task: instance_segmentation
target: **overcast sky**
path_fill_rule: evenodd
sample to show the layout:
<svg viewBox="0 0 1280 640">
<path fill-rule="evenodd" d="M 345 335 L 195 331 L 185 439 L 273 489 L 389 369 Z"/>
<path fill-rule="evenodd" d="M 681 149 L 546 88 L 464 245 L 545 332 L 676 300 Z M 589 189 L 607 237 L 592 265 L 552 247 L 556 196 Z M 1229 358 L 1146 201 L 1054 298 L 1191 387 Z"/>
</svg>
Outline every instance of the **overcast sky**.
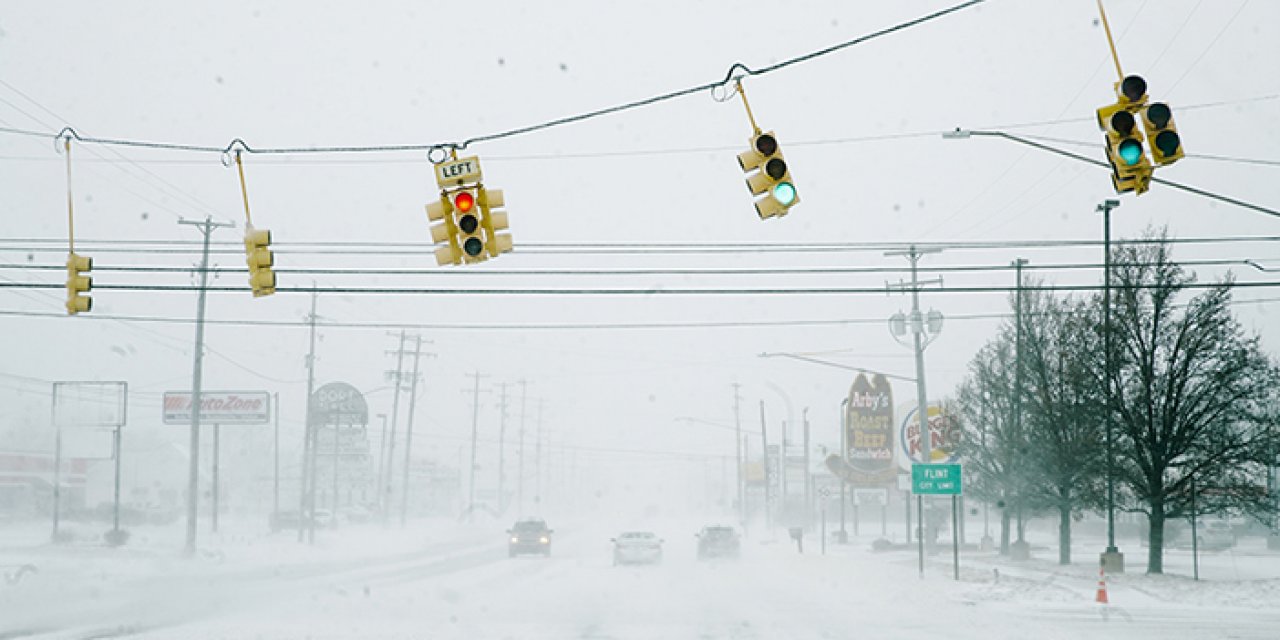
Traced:
<svg viewBox="0 0 1280 640">
<path fill-rule="evenodd" d="M 905 266 L 905 259 L 872 252 L 628 256 L 521 252 L 526 243 L 1027 241 L 1100 238 L 1099 202 L 1114 196 L 1105 170 L 996 139 L 943 140 L 937 133 L 954 127 L 1002 129 L 1063 139 L 1055 145 L 1102 159 L 1093 110 L 1112 101 L 1115 77 L 1093 0 L 993 0 L 942 19 L 744 82 L 758 122 L 777 132 L 802 200 L 785 219 L 758 220 L 735 159 L 751 132 L 740 101 L 718 102 L 706 92 L 619 114 L 475 146 L 489 185 L 505 190 L 516 250 L 482 266 L 453 267 L 414 277 L 315 277 L 319 286 L 564 287 L 880 287 L 900 274 L 708 276 L 506 276 L 478 272 L 531 268 Z M 0 126 L 55 133 L 65 125 L 92 136 L 224 146 L 237 137 L 258 148 L 451 142 L 613 105 L 721 79 L 735 60 L 758 68 L 944 8 L 949 2 L 414 3 L 230 2 L 5 2 L 0 8 Z M 816 439 L 835 441 L 839 402 L 855 374 L 796 361 L 758 358 L 761 352 L 813 353 L 846 364 L 914 376 L 911 353 L 890 337 L 883 319 L 910 304 L 904 295 L 572 296 L 321 296 L 318 313 L 327 321 L 417 324 L 861 320 L 841 325 L 661 330 L 430 330 L 419 426 L 433 455 L 454 457 L 470 427 L 469 372 L 482 372 L 481 437 L 497 437 L 496 383 L 528 380 L 530 429 L 544 398 L 544 429 L 582 446 L 733 454 L 729 431 L 675 420 L 680 415 L 731 424 L 734 381 L 741 382 L 743 421 L 755 429 L 762 399 L 772 427 L 808 409 Z M 1112 0 L 1107 3 L 1124 70 L 1147 78 L 1152 98 L 1171 104 L 1188 153 L 1275 160 L 1280 143 L 1280 3 L 1237 0 Z M 93 313 L 62 317 L 62 290 L 1 289 L 0 449 L 31 441 L 19 432 L 47 428 L 49 380 L 127 380 L 132 393 L 130 429 L 160 430 L 159 393 L 190 387 L 193 324 L 107 320 L 104 316 L 194 317 L 195 294 L 95 290 Z M 343 256 L 289 253 L 287 244 L 306 241 L 430 242 L 423 206 L 437 191 L 425 153 L 247 156 L 245 166 L 255 224 L 275 234 L 278 267 L 435 266 L 432 255 Z M 214 263 L 239 268 L 243 216 L 236 174 L 215 154 L 76 145 L 72 157 L 77 231 L 81 240 L 197 240 L 198 232 L 176 221 L 209 215 L 238 224 L 213 236 L 229 248 Z M 60 284 L 63 273 L 13 267 L 62 264 L 66 246 L 16 239 L 66 239 L 66 166 L 49 139 L 2 134 L 0 143 L 0 279 Z M 301 423 L 306 328 L 209 325 L 205 388 L 277 390 L 287 426 Z M 943 333 L 926 353 L 930 397 L 949 395 L 1000 319 L 967 317 L 1008 311 L 1005 294 L 947 294 L 946 287 L 1011 284 L 1015 275 L 1003 270 L 944 276 L 943 289 L 924 294 L 922 304 L 949 316 Z M 1132 237 L 1154 224 L 1179 237 L 1278 235 L 1276 218 L 1158 186 L 1139 199 L 1127 194 L 1113 216 L 1113 236 Z M 324 328 L 318 350 L 317 382 L 344 380 L 366 391 L 381 388 L 397 341 L 384 329 Z M 1280 208 L 1277 167 L 1189 158 L 1157 175 L 1267 206 Z M 290 292 L 256 300 L 245 290 L 209 295 L 209 319 L 301 321 L 311 300 Z M 923 265 L 1097 263 L 1102 251 L 1092 248 L 952 250 L 925 258 Z M 1178 259 L 1252 259 L 1280 267 L 1275 242 L 1179 246 Z M 1240 318 L 1275 354 L 1280 335 L 1275 301 L 1237 305 Z M 97 266 L 190 266 L 197 254 L 93 253 Z M 189 275 L 101 271 L 96 284 L 188 284 Z M 631 470 L 654 457 L 583 451 L 583 459 Z M 1096 284 L 1099 270 L 1029 272 L 1052 283 Z M 1275 275 L 1234 266 L 1240 281 L 1275 280 Z M 1277 299 L 1272 288 L 1238 291 L 1239 300 Z M 375 413 L 390 412 L 386 390 L 368 396 Z M 309 285 L 311 278 L 281 273 L 280 286 Z M 1226 267 L 1197 267 L 1200 280 L 1220 278 Z M 914 396 L 912 386 L 895 383 L 896 402 Z M 215 284 L 244 285 L 233 273 Z"/>
</svg>

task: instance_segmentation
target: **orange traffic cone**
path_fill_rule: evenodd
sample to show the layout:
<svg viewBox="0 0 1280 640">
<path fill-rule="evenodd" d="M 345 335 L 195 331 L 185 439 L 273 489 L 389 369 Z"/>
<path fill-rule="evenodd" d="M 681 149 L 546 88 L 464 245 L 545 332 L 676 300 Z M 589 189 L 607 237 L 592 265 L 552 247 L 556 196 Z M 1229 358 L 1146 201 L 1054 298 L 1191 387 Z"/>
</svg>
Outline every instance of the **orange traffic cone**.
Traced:
<svg viewBox="0 0 1280 640">
<path fill-rule="evenodd" d="M 1104 569 L 1100 568 L 1099 573 L 1099 579 L 1095 598 L 1095 602 L 1103 604 L 1107 604 L 1109 603 L 1105 579 L 1105 573 Z"/>
</svg>

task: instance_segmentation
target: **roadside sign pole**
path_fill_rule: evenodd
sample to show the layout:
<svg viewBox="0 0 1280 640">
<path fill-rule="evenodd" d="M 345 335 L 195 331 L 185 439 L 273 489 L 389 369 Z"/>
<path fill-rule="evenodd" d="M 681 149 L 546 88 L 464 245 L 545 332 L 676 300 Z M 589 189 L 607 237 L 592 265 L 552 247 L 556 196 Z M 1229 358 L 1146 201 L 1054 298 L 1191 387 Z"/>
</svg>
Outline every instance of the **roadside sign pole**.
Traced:
<svg viewBox="0 0 1280 640">
<path fill-rule="evenodd" d="M 273 396 L 274 417 L 273 440 L 274 471 L 273 476 L 273 515 L 279 511 L 279 433 L 279 415 L 280 411 L 279 400 L 279 395 L 277 391 Z"/>
<path fill-rule="evenodd" d="M 920 577 L 924 578 L 924 544 L 925 530 L 923 510 L 923 496 L 917 493 L 917 512 L 918 528 L 917 537 L 918 541 L 919 571 Z"/>
<path fill-rule="evenodd" d="M 826 529 L 827 513 L 826 502 L 824 499 L 821 511 L 821 555 L 826 555 Z"/>
<path fill-rule="evenodd" d="M 53 474 L 54 481 L 53 486 L 53 524 L 52 539 L 55 543 L 59 541 L 59 526 L 61 494 L 61 471 L 62 443 L 61 426 L 56 427 L 55 442 L 54 467 Z"/>
<path fill-rule="evenodd" d="M 952 511 L 952 530 L 953 552 L 954 577 L 956 581 L 959 581 L 959 530 L 958 499 L 956 495 L 951 495 Z"/>
<path fill-rule="evenodd" d="M 121 427 L 116 427 L 114 430 L 115 467 L 114 472 L 114 496 L 113 519 L 113 531 L 118 534 L 120 529 L 119 525 L 120 505 L 120 483 L 122 459 Z"/>
<path fill-rule="evenodd" d="M 220 424 L 214 423 L 213 428 L 212 476 L 211 505 L 211 522 L 212 532 L 218 532 L 219 494 L 220 474 Z"/>
</svg>

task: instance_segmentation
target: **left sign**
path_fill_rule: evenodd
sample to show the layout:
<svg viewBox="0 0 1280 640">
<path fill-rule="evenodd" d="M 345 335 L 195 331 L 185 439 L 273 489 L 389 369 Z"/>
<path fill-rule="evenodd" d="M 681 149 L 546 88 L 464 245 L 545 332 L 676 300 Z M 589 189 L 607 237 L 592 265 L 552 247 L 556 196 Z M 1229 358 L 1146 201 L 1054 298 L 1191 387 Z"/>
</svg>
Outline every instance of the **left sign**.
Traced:
<svg viewBox="0 0 1280 640">
<path fill-rule="evenodd" d="M 236 392 L 220 391 L 202 391 L 200 417 L 202 423 L 226 425 L 237 424 L 267 424 L 270 420 L 270 393 L 260 391 Z M 192 417 L 192 394 L 188 392 L 166 392 L 164 396 L 163 409 L 163 424 L 190 424 Z"/>
</svg>

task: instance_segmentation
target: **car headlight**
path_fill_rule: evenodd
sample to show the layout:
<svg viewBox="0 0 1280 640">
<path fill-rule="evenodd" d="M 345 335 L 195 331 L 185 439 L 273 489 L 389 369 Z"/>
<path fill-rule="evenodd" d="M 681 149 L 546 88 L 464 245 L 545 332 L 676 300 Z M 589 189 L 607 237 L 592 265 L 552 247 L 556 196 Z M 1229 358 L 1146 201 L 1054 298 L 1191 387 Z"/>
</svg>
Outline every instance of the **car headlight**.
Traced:
<svg viewBox="0 0 1280 640">
<path fill-rule="evenodd" d="M 519 542 L 519 538 L 517 537 L 513 537 L 509 540 L 513 543 L 517 543 Z"/>
<path fill-rule="evenodd" d="M 543 544 L 548 544 L 549 542 L 549 538 L 545 536 L 544 536 L 540 538 L 540 542 Z"/>
</svg>

